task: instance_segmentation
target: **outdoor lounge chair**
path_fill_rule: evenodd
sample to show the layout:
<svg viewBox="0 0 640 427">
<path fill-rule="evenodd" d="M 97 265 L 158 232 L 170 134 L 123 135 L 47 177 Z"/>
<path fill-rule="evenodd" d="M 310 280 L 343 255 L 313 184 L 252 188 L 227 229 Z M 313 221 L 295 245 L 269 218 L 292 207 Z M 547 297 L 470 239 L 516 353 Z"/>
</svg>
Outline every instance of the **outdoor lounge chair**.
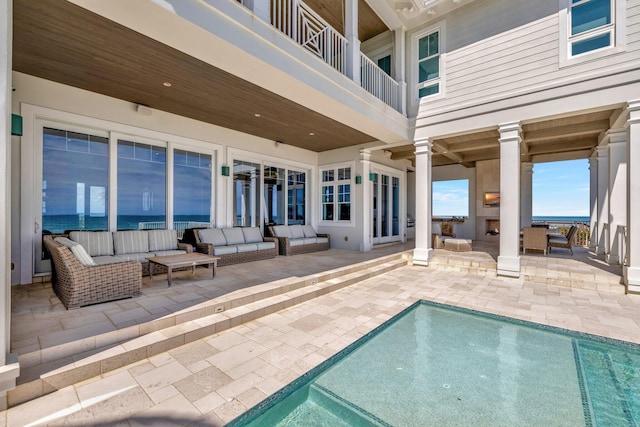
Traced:
<svg viewBox="0 0 640 427">
<path fill-rule="evenodd" d="M 523 237 L 522 244 L 523 254 L 526 254 L 527 249 L 532 250 L 539 250 L 543 251 L 546 256 L 548 248 L 547 235 L 547 229 L 538 227 L 525 227 L 523 230 Z"/>
<path fill-rule="evenodd" d="M 562 248 L 569 249 L 572 256 L 573 254 L 572 247 L 574 238 L 577 230 L 577 226 L 571 226 L 566 236 L 553 236 L 549 237 L 548 247 L 549 245 L 549 252 L 553 248 Z"/>
</svg>

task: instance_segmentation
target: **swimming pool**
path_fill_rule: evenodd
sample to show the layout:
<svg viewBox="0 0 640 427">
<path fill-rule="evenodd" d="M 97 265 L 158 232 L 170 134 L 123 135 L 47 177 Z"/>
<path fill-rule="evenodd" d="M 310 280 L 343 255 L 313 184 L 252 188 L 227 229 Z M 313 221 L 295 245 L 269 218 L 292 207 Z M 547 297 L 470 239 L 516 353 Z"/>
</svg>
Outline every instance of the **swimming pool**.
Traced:
<svg viewBox="0 0 640 427">
<path fill-rule="evenodd" d="M 361 339 L 228 424 L 234 426 L 421 426 L 427 425 L 548 426 L 627 426 L 640 424 L 640 349 L 638 345 L 439 304 L 423 301 L 413 305 Z"/>
</svg>

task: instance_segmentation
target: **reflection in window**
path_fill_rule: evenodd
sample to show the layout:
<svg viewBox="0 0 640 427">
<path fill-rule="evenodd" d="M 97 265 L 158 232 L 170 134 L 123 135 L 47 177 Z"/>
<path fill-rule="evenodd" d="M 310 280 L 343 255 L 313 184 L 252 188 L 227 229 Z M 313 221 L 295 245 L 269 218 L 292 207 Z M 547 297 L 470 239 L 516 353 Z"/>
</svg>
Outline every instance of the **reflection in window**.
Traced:
<svg viewBox="0 0 640 427">
<path fill-rule="evenodd" d="M 271 166 L 264 166 L 264 183 L 265 225 L 276 225 L 285 224 L 285 169 Z"/>
<path fill-rule="evenodd" d="M 118 182 L 117 225 L 117 230 L 148 228 L 153 227 L 147 223 L 157 224 L 157 228 L 165 228 L 166 220 L 166 148 L 122 140 L 118 140 L 118 159 L 117 184 Z"/>
<path fill-rule="evenodd" d="M 234 160 L 233 172 L 234 186 L 234 199 L 233 212 L 235 220 L 235 226 L 246 227 L 252 227 L 259 226 L 260 186 L 260 165 L 253 163 L 238 160 Z"/>
<path fill-rule="evenodd" d="M 400 180 L 396 177 L 392 177 L 392 231 L 392 235 L 395 236 L 399 235 L 400 215 L 399 211 L 400 207 Z"/>
<path fill-rule="evenodd" d="M 61 233 L 67 230 L 108 230 L 108 207 L 108 138 L 86 134 L 48 128 L 43 128 L 43 171 L 42 194 L 42 222 L 43 230 L 53 233 Z"/>
<path fill-rule="evenodd" d="M 322 171 L 322 221 L 351 221 L 351 167 L 345 167 L 343 168 L 329 169 Z"/>
<path fill-rule="evenodd" d="M 211 224 L 212 156 L 210 155 L 175 149 L 174 154 L 174 189 L 173 193 L 174 219 L 174 229 L 181 231 L 187 228 Z"/>
<path fill-rule="evenodd" d="M 288 224 L 305 224 L 305 216 L 306 208 L 305 204 L 306 186 L 306 173 L 292 170 L 288 170 Z"/>
<path fill-rule="evenodd" d="M 418 97 L 420 98 L 440 93 L 440 56 L 439 31 L 436 31 L 423 37 L 418 40 Z"/>
</svg>

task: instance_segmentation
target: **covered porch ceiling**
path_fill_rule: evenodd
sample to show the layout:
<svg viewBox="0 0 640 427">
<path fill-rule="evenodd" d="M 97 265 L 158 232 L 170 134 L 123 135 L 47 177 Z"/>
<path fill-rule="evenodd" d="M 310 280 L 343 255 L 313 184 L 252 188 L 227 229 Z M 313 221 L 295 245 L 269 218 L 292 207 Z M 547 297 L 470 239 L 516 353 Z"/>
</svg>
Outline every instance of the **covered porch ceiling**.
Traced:
<svg viewBox="0 0 640 427">
<path fill-rule="evenodd" d="M 59 0 L 13 0 L 13 70 L 30 75 L 201 121 L 316 152 L 372 142 L 375 138 L 208 64 L 67 1 Z M 307 3 L 329 22 L 342 28 L 344 12 L 340 0 L 311 0 Z M 364 0 L 360 0 L 360 32 L 367 38 L 388 30 Z"/>
<path fill-rule="evenodd" d="M 545 119 L 533 122 L 522 123 L 521 161 L 528 162 L 551 161 L 555 159 L 570 159 L 587 158 L 598 144 L 599 135 L 608 129 L 621 110 L 615 109 L 609 109 L 601 111 L 582 113 L 560 118 Z M 432 161 L 433 166 L 460 164 L 466 167 L 474 167 L 477 161 L 500 159 L 499 132 L 497 128 L 493 129 L 442 138 L 434 139 L 432 150 L 433 154 Z M 391 153 L 391 159 L 403 159 L 416 160 L 413 144 L 384 148 Z"/>
</svg>

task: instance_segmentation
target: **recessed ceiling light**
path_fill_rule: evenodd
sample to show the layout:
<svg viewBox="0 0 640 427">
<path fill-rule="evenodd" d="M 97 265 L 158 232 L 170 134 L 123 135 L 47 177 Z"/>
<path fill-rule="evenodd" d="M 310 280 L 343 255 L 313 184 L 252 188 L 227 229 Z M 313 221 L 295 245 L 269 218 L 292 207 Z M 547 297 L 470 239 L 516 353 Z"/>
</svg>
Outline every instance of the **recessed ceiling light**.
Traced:
<svg viewBox="0 0 640 427">
<path fill-rule="evenodd" d="M 254 116 L 257 117 L 261 117 L 261 114 L 257 113 L 255 113 Z"/>
<path fill-rule="evenodd" d="M 309 136 L 313 136 L 316 134 L 313 132 L 309 132 Z"/>
<path fill-rule="evenodd" d="M 167 81 L 168 82 L 164 82 L 163 85 L 166 87 L 171 87 L 172 85 L 171 83 Z"/>
</svg>

